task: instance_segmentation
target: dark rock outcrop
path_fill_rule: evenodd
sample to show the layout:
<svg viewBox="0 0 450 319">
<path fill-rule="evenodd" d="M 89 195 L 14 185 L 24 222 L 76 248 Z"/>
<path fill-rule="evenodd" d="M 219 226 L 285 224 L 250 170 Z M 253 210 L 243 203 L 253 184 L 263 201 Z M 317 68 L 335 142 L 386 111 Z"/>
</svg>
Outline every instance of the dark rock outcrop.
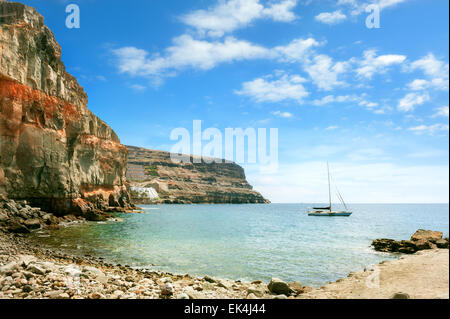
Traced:
<svg viewBox="0 0 450 319">
<path fill-rule="evenodd" d="M 118 137 L 110 127 L 87 109 L 87 95 L 74 77 L 67 73 L 61 59 L 61 49 L 50 30 L 45 26 L 43 17 L 33 8 L 19 3 L 0 2 L 0 9 L 0 96 L 0 192 L 10 198 L 19 200 L 26 199 L 33 205 L 55 214 L 86 213 L 95 214 L 97 209 L 107 209 L 112 202 L 115 206 L 128 207 L 129 199 L 125 177 L 127 158 L 127 149 L 120 142 Z"/>
<path fill-rule="evenodd" d="M 395 252 L 408 254 L 412 254 L 418 251 L 423 250 L 441 248 L 448 248 L 448 238 L 442 238 L 443 234 L 442 232 L 419 229 L 419 230 L 415 232 L 409 240 L 398 241 L 391 239 L 377 239 L 372 242 L 372 245 L 376 251 L 385 252 Z"/>
<path fill-rule="evenodd" d="M 229 204 L 260 203 L 270 203 L 261 194 L 253 190 L 252 186 L 247 182 L 244 170 L 241 166 L 231 162 L 223 163 L 208 163 L 204 162 L 198 163 L 174 163 L 170 157 L 170 153 L 161 151 L 150 150 L 127 145 L 129 154 L 128 159 L 129 169 L 127 176 L 132 185 L 143 189 L 151 187 L 158 193 L 159 199 L 147 200 L 143 198 L 134 198 L 138 204 L 157 203 L 177 204 L 194 203 L 225 203 Z"/>
</svg>

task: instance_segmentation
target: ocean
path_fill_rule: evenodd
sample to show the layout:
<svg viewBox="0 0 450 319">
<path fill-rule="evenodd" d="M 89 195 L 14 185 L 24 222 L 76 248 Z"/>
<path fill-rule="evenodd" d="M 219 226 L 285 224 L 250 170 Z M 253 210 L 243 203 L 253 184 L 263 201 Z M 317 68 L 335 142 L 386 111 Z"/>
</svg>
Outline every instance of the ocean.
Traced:
<svg viewBox="0 0 450 319">
<path fill-rule="evenodd" d="M 198 276 L 210 275 L 215 277 L 246 281 L 261 280 L 268 282 L 273 276 L 289 282 L 298 281 L 305 285 L 317 287 L 346 276 L 349 272 L 361 270 L 380 261 L 397 258 L 399 255 L 375 252 L 370 246 L 371 241 L 378 238 L 407 239 L 419 228 L 442 231 L 447 238 L 449 231 L 449 204 L 354 204 L 349 207 L 353 212 L 352 217 L 309 217 L 306 213 L 311 204 L 270 204 L 266 205 L 176 205 L 144 206 L 145 214 L 116 214 L 123 222 L 88 223 L 75 225 L 52 231 L 41 231 L 34 233 L 34 239 L 47 247 L 56 247 L 78 253 L 104 257 L 106 261 L 179 274 L 188 274 Z"/>
</svg>

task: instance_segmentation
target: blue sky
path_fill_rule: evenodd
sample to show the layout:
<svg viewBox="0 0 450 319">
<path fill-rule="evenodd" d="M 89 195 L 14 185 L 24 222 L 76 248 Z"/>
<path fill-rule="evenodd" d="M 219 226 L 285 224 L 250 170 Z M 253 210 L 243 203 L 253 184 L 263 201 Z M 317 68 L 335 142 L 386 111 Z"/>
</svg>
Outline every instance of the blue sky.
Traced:
<svg viewBox="0 0 450 319">
<path fill-rule="evenodd" d="M 169 151 L 175 142 L 169 139 L 172 128 L 183 127 L 192 130 L 192 120 L 203 120 L 203 128 L 279 128 L 279 165 L 277 171 L 262 171 L 258 165 L 243 163 L 250 183 L 274 202 L 321 202 L 327 198 L 325 161 L 330 161 L 334 179 L 344 197 L 350 202 L 448 202 L 449 84 L 448 74 L 449 52 L 449 4 L 447 0 L 334 0 L 249 0 L 195 1 L 131 0 L 126 2 L 99 0 L 32 0 L 23 2 L 37 8 L 63 48 L 63 60 L 69 72 L 77 77 L 89 96 L 89 108 L 114 128 L 124 144 Z M 81 16 L 81 29 L 67 29 L 65 7 L 70 3 L 79 4 Z M 381 28 L 367 28 L 365 8 L 373 2 L 381 8 Z"/>
</svg>

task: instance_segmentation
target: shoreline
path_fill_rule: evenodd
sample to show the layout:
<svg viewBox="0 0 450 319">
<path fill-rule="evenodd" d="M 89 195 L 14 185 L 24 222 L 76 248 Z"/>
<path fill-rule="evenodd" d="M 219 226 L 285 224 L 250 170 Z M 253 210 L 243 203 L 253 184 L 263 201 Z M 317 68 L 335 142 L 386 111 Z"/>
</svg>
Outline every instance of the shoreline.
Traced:
<svg viewBox="0 0 450 319">
<path fill-rule="evenodd" d="M 412 255 L 399 255 L 398 259 L 382 262 L 373 268 L 351 273 L 346 277 L 318 288 L 305 287 L 298 283 L 285 283 L 281 281 L 267 284 L 261 281 L 245 282 L 207 277 L 199 278 L 188 274 L 182 275 L 144 269 L 135 269 L 126 265 L 110 264 L 100 257 L 74 255 L 56 248 L 49 249 L 41 247 L 23 235 L 0 232 L 0 299 L 390 299 L 396 294 L 407 294 L 409 298 L 428 299 L 449 298 L 449 249 L 424 250 Z M 374 287 L 378 277 L 379 288 Z M 288 289 L 289 293 L 283 294 Z"/>
</svg>

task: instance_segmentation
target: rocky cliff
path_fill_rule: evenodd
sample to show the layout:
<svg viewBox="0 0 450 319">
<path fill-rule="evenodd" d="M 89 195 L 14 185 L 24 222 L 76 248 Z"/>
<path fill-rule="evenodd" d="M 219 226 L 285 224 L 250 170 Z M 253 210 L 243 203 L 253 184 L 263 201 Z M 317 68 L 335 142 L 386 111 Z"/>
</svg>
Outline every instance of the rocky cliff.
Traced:
<svg viewBox="0 0 450 319">
<path fill-rule="evenodd" d="M 81 214 L 98 209 L 106 210 L 110 207 L 128 207 L 129 197 L 125 184 L 126 178 L 127 149 L 120 142 L 118 137 L 110 127 L 87 109 L 87 96 L 74 77 L 67 73 L 61 59 L 61 49 L 49 28 L 45 27 L 43 17 L 33 8 L 17 3 L 8 3 L 0 2 L 0 192 L 12 199 L 26 199 L 31 203 L 48 211 L 60 214 L 75 213 Z"/>
<path fill-rule="evenodd" d="M 152 202 L 163 203 L 269 203 L 262 195 L 252 189 L 251 185 L 247 182 L 243 168 L 234 163 L 183 163 L 173 163 L 170 157 L 170 153 L 145 149 L 132 146 L 127 146 L 129 154 L 128 159 L 128 171 L 127 176 L 134 188 L 133 197 L 139 203 L 148 203 Z M 158 197 L 152 199 L 148 197 L 149 192 L 144 190 L 152 187 L 157 193 Z"/>
</svg>

